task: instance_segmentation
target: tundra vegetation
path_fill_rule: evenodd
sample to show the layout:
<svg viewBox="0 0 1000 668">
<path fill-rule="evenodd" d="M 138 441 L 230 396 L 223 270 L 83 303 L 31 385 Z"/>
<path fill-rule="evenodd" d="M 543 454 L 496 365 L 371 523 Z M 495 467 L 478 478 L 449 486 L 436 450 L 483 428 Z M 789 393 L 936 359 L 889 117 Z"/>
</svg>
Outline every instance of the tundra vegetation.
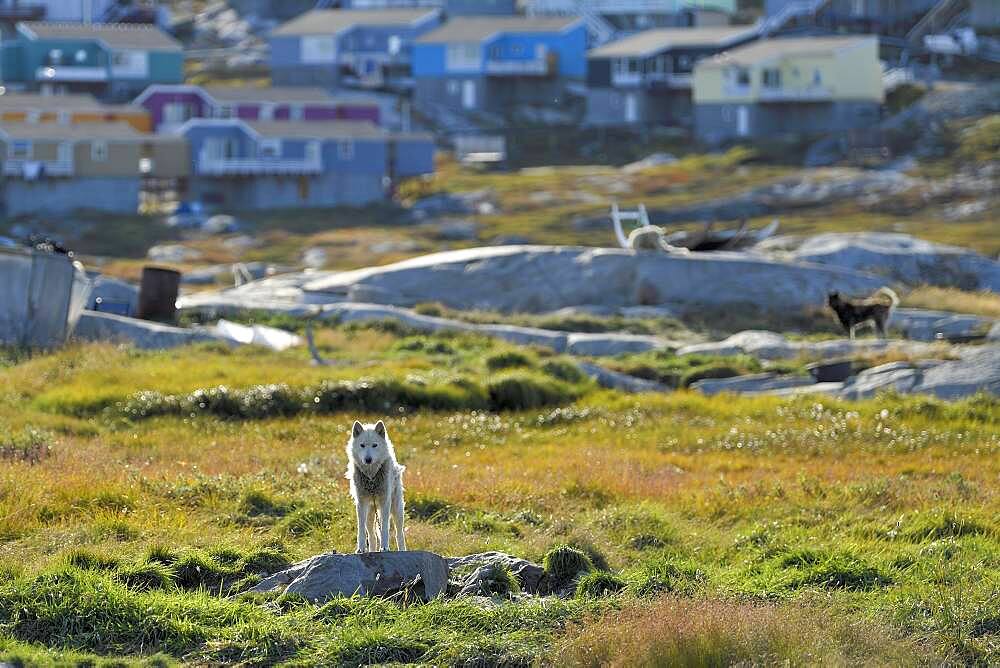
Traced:
<svg viewBox="0 0 1000 668">
<path fill-rule="evenodd" d="M 1000 411 L 996 398 L 980 396 L 955 403 L 890 395 L 855 404 L 825 398 L 705 397 L 684 389 L 686 373 L 699 366 L 753 370 L 747 359 L 698 360 L 691 367 L 663 352 L 606 361 L 677 379 L 673 394 L 635 396 L 603 390 L 578 373 L 571 359 L 467 335 L 418 336 L 390 326 L 342 326 L 316 332 L 328 367 L 312 367 L 305 352 L 203 345 L 166 352 L 143 352 L 106 345 L 78 346 L 51 354 L 3 353 L 0 368 L 0 661 L 21 665 L 218 664 L 356 665 L 377 662 L 459 665 L 689 665 L 997 664 L 1000 660 Z M 263 575 L 318 552 L 351 549 L 355 527 L 346 484 L 344 443 L 353 419 L 385 418 L 406 471 L 408 544 L 450 556 L 498 549 L 542 563 L 553 578 L 572 583 L 570 599 L 524 597 L 508 572 L 495 573 L 492 604 L 473 598 L 425 603 L 343 597 L 318 605 L 294 596 L 245 593 Z"/>
</svg>

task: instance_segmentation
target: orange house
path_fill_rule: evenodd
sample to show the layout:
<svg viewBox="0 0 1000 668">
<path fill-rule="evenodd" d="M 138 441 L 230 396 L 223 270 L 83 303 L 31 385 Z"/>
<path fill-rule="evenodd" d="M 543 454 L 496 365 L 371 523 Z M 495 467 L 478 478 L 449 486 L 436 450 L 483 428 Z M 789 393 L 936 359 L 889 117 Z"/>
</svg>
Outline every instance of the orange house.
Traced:
<svg viewBox="0 0 1000 668">
<path fill-rule="evenodd" d="M 125 105 L 108 105 L 100 103 L 90 95 L 78 94 L 45 95 L 4 91 L 0 96 L 0 122 L 11 123 L 60 123 L 65 124 L 88 123 L 126 123 L 139 133 L 152 133 L 152 125 L 149 112 L 139 106 Z"/>
</svg>

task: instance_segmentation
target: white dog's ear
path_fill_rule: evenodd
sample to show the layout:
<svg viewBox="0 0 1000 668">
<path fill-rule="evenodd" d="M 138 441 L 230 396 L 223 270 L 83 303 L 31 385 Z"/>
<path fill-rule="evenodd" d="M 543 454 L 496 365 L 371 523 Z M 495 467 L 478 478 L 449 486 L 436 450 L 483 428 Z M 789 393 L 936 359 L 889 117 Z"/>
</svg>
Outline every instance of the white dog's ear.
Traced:
<svg viewBox="0 0 1000 668">
<path fill-rule="evenodd" d="M 363 425 L 359 421 L 355 421 L 353 428 L 353 436 L 356 437 L 360 436 L 363 433 L 364 429 Z"/>
<path fill-rule="evenodd" d="M 386 429 L 384 424 L 380 419 L 375 426 L 375 431 L 377 435 L 381 438 L 386 438 Z"/>
</svg>

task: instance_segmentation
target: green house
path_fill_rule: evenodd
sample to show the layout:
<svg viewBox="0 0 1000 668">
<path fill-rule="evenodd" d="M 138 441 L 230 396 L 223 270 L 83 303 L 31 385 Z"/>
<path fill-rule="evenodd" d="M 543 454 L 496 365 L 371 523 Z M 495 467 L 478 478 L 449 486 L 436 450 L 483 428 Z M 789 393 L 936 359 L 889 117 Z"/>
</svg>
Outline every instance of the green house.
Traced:
<svg viewBox="0 0 1000 668">
<path fill-rule="evenodd" d="M 24 22 L 17 24 L 15 36 L 0 43 L 0 78 L 7 89 L 53 93 L 80 92 L 89 93 L 108 101 L 124 101 L 132 98 L 151 84 L 175 84 L 183 82 L 183 55 L 181 45 L 169 35 L 154 26 L 131 24 L 84 24 Z"/>
</svg>

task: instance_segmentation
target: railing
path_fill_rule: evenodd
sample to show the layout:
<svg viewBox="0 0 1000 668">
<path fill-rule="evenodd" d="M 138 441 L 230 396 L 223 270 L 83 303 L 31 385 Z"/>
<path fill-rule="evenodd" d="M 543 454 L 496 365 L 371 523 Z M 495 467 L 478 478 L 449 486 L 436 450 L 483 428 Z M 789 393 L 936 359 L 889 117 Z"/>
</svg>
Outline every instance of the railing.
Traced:
<svg viewBox="0 0 1000 668">
<path fill-rule="evenodd" d="M 892 68 L 885 71 L 882 78 L 884 91 L 888 93 L 900 86 L 908 83 L 912 83 L 915 79 L 914 72 L 909 68 Z"/>
<path fill-rule="evenodd" d="M 775 88 L 763 86 L 759 88 L 758 99 L 762 101 L 799 101 L 822 100 L 832 99 L 833 95 L 831 90 L 822 86 L 810 86 L 802 88 Z"/>
<path fill-rule="evenodd" d="M 906 35 L 906 40 L 911 43 L 920 44 L 924 36 L 937 29 L 945 27 L 949 22 L 959 14 L 969 9 L 969 0 L 941 0 L 936 4 L 914 26 Z"/>
<path fill-rule="evenodd" d="M 661 85 L 672 88 L 691 88 L 693 77 L 691 73 L 650 72 L 643 73 L 635 72 L 623 72 L 621 73 L 613 73 L 611 79 L 613 85 L 622 87 L 635 86 L 642 86 L 651 87 Z"/>
<path fill-rule="evenodd" d="M 285 159 L 258 157 L 254 158 L 221 158 L 203 154 L 198 157 L 197 168 L 198 173 L 202 175 L 240 175 L 263 174 L 313 174 L 322 172 L 322 162 L 319 156 L 302 159 Z"/>
<path fill-rule="evenodd" d="M 36 81 L 64 81 L 91 82 L 104 81 L 108 79 L 108 71 L 106 67 L 70 66 L 63 65 L 43 66 L 36 69 Z"/>
<path fill-rule="evenodd" d="M 528 60 L 515 60 L 487 59 L 484 65 L 486 73 L 492 75 L 527 75 L 544 76 L 550 74 L 552 70 L 552 64 L 548 58 L 537 58 Z"/>
<path fill-rule="evenodd" d="M 71 176 L 74 172 L 74 162 L 70 160 L 57 160 L 51 161 L 24 159 L 6 159 L 3 164 L 3 175 L 14 177 L 21 177 L 27 180 L 32 180 L 42 178 L 46 176 Z"/>
<path fill-rule="evenodd" d="M 798 0 L 784 5 L 780 11 L 759 24 L 759 34 L 766 37 L 771 35 L 781 29 L 794 18 L 805 16 L 814 16 L 828 4 L 831 0 Z"/>
</svg>

